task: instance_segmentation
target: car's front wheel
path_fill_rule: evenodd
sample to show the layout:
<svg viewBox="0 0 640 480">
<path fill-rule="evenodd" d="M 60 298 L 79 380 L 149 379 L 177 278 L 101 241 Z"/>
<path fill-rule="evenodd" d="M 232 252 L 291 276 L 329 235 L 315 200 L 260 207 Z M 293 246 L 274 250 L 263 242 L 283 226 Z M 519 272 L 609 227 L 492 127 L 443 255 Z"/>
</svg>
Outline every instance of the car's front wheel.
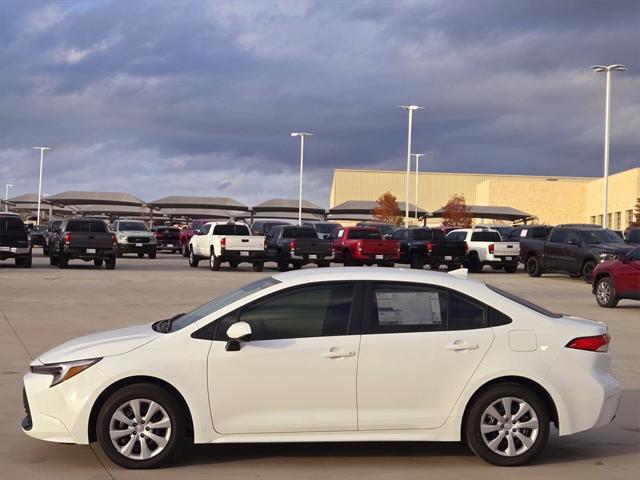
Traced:
<svg viewBox="0 0 640 480">
<path fill-rule="evenodd" d="M 599 306 L 607 308 L 611 308 L 615 307 L 618 303 L 619 299 L 617 298 L 614 286 L 610 278 L 608 277 L 602 277 L 597 281 L 596 286 L 596 299 Z"/>
<path fill-rule="evenodd" d="M 584 263 L 582 270 L 582 274 L 583 280 L 587 283 L 592 283 L 592 277 L 593 271 L 596 265 L 597 264 L 593 261 L 588 261 Z"/>
<path fill-rule="evenodd" d="M 177 400 L 165 390 L 153 384 L 134 384 L 117 390 L 106 400 L 99 413 L 96 428 L 97 439 L 106 455 L 117 464 L 123 467 L 132 469 L 155 468 L 171 459 L 180 449 L 184 441 L 186 429 L 185 413 Z"/>
<path fill-rule="evenodd" d="M 550 420 L 547 406 L 535 392 L 525 386 L 515 383 L 505 383 L 492 386 L 480 394 L 474 402 L 465 420 L 465 436 L 468 444 L 474 453 L 489 463 L 501 466 L 517 466 L 531 461 L 541 452 L 547 443 L 550 427 Z"/>
</svg>

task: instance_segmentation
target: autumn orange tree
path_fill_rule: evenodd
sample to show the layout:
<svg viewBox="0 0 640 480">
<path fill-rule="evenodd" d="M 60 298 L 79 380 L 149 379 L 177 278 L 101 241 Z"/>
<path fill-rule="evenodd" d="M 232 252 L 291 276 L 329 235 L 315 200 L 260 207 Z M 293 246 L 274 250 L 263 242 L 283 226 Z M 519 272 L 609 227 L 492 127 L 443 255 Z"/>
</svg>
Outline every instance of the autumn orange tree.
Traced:
<svg viewBox="0 0 640 480">
<path fill-rule="evenodd" d="M 470 228 L 472 225 L 472 218 L 466 205 L 465 199 L 464 195 L 454 194 L 443 208 L 442 225 L 449 227 Z"/>
<path fill-rule="evenodd" d="M 398 204 L 396 197 L 388 191 L 378 198 L 376 202 L 376 207 L 371 211 L 376 220 L 392 224 L 397 226 L 402 223 L 402 212 Z"/>
</svg>

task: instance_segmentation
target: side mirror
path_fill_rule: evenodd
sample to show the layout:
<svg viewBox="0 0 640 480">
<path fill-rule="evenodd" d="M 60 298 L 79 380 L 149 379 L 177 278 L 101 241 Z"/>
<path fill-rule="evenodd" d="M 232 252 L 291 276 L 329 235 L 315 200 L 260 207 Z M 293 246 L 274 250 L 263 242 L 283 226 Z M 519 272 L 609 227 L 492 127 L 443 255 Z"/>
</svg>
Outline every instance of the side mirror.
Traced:
<svg viewBox="0 0 640 480">
<path fill-rule="evenodd" d="M 226 334 L 229 339 L 226 346 L 226 351 L 236 351 L 240 350 L 240 341 L 249 341 L 252 333 L 251 328 L 249 324 L 245 322 L 237 322 L 232 325 L 227 329 Z"/>
</svg>

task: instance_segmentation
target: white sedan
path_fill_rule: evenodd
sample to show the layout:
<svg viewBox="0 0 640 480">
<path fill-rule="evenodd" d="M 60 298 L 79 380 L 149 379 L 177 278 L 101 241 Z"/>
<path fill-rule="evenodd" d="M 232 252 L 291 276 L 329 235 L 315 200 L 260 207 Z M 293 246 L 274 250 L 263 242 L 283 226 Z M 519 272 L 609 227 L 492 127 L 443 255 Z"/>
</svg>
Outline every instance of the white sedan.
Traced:
<svg viewBox="0 0 640 480">
<path fill-rule="evenodd" d="M 465 441 L 477 455 L 496 465 L 520 465 L 533 459 L 545 447 L 552 422 L 562 436 L 606 425 L 613 420 L 620 399 L 620 386 L 610 372 L 609 336 L 603 323 L 554 314 L 503 291 L 452 274 L 395 269 L 341 268 L 301 271 L 268 276 L 189 312 L 164 321 L 78 338 L 40 355 L 24 378 L 26 416 L 21 425 L 27 434 L 46 441 L 83 444 L 97 441 L 114 462 L 126 468 L 154 468 L 173 457 L 187 438 L 200 443 L 355 441 Z"/>
</svg>

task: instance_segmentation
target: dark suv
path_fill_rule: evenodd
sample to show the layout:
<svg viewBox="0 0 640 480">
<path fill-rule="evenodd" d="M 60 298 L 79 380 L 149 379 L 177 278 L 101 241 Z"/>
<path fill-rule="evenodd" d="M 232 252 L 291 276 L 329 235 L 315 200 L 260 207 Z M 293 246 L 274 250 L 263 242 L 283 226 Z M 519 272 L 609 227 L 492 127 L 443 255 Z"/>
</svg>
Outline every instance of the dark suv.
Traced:
<svg viewBox="0 0 640 480">
<path fill-rule="evenodd" d="M 21 218 L 15 214 L 5 213 L 0 213 L 0 260 L 5 260 L 11 258 L 15 260 L 16 266 L 24 268 L 30 268 L 32 263 L 32 256 L 31 241 L 25 226 Z"/>
</svg>

